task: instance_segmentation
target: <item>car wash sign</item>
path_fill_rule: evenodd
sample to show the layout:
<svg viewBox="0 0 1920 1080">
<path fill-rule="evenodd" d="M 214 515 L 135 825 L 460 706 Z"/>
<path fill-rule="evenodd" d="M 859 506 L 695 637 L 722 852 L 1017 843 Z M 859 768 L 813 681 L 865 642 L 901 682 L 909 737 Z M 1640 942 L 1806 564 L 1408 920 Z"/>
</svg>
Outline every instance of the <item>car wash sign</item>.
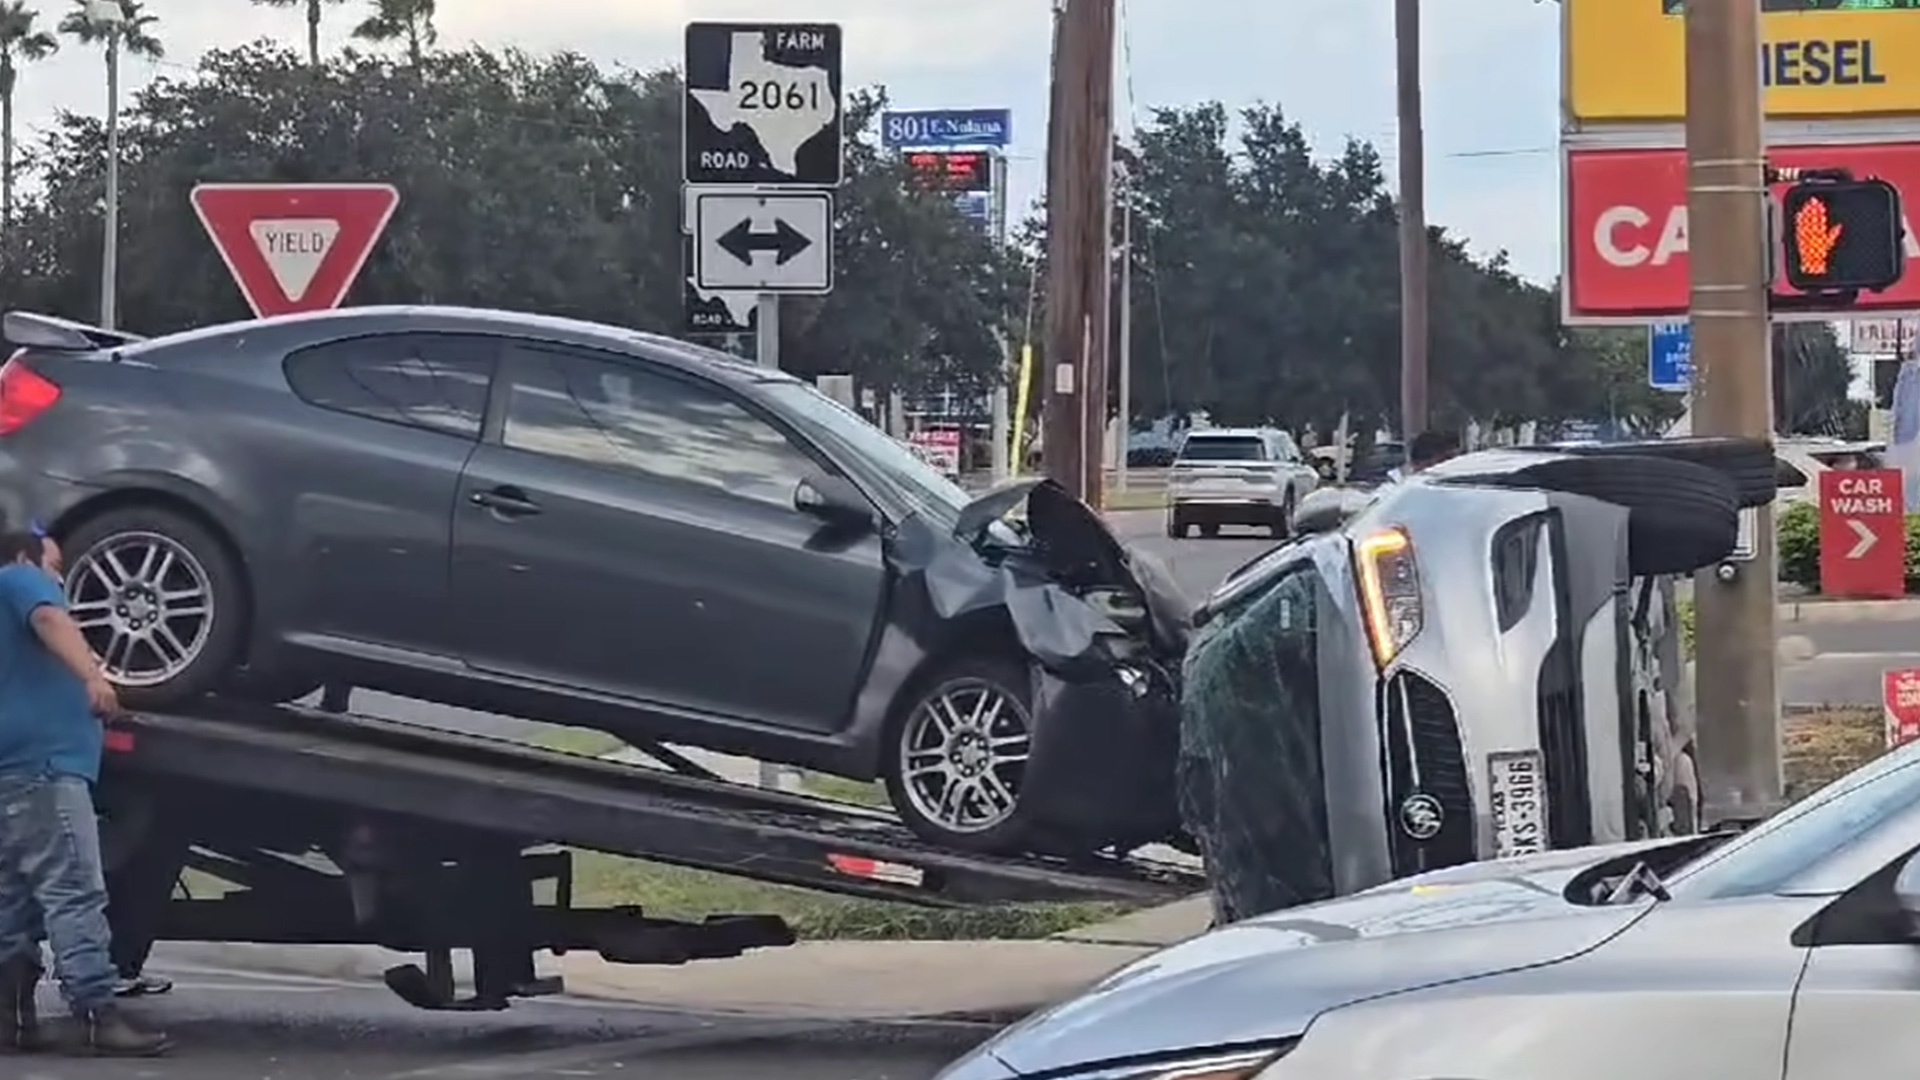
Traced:
<svg viewBox="0 0 1920 1080">
<path fill-rule="evenodd" d="M 1905 546 L 1902 473 L 1897 469 L 1868 470 L 1828 470 L 1819 474 L 1819 552 L 1821 593 L 1831 597 L 1868 598 L 1896 598 L 1905 595 Z"/>
</svg>

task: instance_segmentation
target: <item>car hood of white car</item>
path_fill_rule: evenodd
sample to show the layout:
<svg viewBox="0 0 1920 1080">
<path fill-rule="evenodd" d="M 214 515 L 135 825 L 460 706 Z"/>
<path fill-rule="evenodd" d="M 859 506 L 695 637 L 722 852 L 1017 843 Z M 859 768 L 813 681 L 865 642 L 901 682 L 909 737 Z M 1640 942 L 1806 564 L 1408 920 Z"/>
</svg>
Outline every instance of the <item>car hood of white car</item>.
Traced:
<svg viewBox="0 0 1920 1080">
<path fill-rule="evenodd" d="M 1604 860 L 1674 842 L 1669 840 L 1544 853 L 1538 856 L 1457 867 L 1384 885 L 1353 896 L 1276 912 L 1203 934 L 1122 968 L 1077 998 L 1043 1011 L 1004 1031 L 979 1050 L 1018 1074 L 1050 1073 L 1194 1050 L 1274 1042 L 1299 1035 L 1319 1013 L 1356 1001 L 1565 959 L 1592 949 L 1624 930 L 1648 910 L 1646 903 L 1588 907 L 1567 902 L 1562 893 L 1575 874 Z"/>
</svg>

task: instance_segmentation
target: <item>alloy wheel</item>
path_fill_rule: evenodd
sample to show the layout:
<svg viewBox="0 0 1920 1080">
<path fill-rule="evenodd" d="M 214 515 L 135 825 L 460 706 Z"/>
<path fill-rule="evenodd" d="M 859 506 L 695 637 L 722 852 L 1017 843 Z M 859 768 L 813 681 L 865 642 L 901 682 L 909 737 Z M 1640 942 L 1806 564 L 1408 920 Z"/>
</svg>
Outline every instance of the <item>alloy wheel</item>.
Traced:
<svg viewBox="0 0 1920 1080">
<path fill-rule="evenodd" d="M 954 833 L 981 833 L 1004 823 L 1014 814 L 1030 749 L 1030 729 L 1025 707 L 1005 689 L 986 679 L 966 678 L 949 681 L 921 701 L 906 721 L 900 746 L 903 787 L 915 811 L 938 827 Z"/>
<path fill-rule="evenodd" d="M 211 631 L 214 611 L 211 584 L 205 566 L 184 546 L 167 536 L 150 532 L 128 532 L 107 537 L 82 554 L 67 570 L 68 607 L 111 682 L 125 687 L 149 687 L 168 682 L 190 666 L 202 653 Z"/>
</svg>

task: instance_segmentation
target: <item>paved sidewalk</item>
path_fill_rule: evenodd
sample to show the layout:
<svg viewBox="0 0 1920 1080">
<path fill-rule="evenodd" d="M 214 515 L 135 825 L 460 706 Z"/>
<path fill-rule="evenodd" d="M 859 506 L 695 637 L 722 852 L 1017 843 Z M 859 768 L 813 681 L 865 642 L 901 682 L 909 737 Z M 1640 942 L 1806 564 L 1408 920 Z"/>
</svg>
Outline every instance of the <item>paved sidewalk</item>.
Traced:
<svg viewBox="0 0 1920 1080">
<path fill-rule="evenodd" d="M 759 950 L 734 959 L 702 961 L 678 967 L 616 965 L 589 953 L 541 958 L 542 973 L 563 975 L 569 994 L 680 1011 L 798 1019 L 897 1019 L 965 1016 L 1009 1021 L 1081 991 L 1110 972 L 1153 951 L 1151 946 L 1096 944 L 1064 940 L 940 942 L 805 942 L 785 948 Z M 188 971 L 229 970 L 359 982 L 378 980 L 388 967 L 418 961 L 418 957 L 365 946 L 290 946 L 166 942 L 154 950 L 155 970 Z M 463 956 L 455 958 L 458 978 L 467 979 Z"/>
<path fill-rule="evenodd" d="M 1204 894 L 1042 940 L 986 941 L 810 942 L 676 967 L 614 965 L 589 952 L 542 958 L 542 973 L 563 975 L 569 994 L 683 1011 L 810 1019 L 893 1019 L 960 1016 L 1012 1019 L 1077 993 L 1109 973 L 1160 948 L 1204 932 L 1212 912 Z M 380 980 L 384 970 L 419 958 L 366 946 L 294 946 L 215 943 L 163 943 L 154 950 L 156 969 L 246 971 L 359 982 Z M 463 956 L 456 956 L 459 979 L 468 979 Z"/>
</svg>

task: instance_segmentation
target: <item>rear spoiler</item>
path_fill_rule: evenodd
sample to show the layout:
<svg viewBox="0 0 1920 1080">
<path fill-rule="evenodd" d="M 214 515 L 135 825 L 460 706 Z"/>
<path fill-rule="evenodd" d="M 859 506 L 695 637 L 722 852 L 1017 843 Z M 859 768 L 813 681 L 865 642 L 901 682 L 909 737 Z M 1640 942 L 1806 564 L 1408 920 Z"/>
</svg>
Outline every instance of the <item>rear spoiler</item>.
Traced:
<svg viewBox="0 0 1920 1080">
<path fill-rule="evenodd" d="M 7 311 L 0 319 L 0 335 L 6 343 L 15 347 L 67 352 L 87 352 L 124 346 L 145 340 L 142 336 L 98 327 L 43 314 L 19 311 Z"/>
</svg>

